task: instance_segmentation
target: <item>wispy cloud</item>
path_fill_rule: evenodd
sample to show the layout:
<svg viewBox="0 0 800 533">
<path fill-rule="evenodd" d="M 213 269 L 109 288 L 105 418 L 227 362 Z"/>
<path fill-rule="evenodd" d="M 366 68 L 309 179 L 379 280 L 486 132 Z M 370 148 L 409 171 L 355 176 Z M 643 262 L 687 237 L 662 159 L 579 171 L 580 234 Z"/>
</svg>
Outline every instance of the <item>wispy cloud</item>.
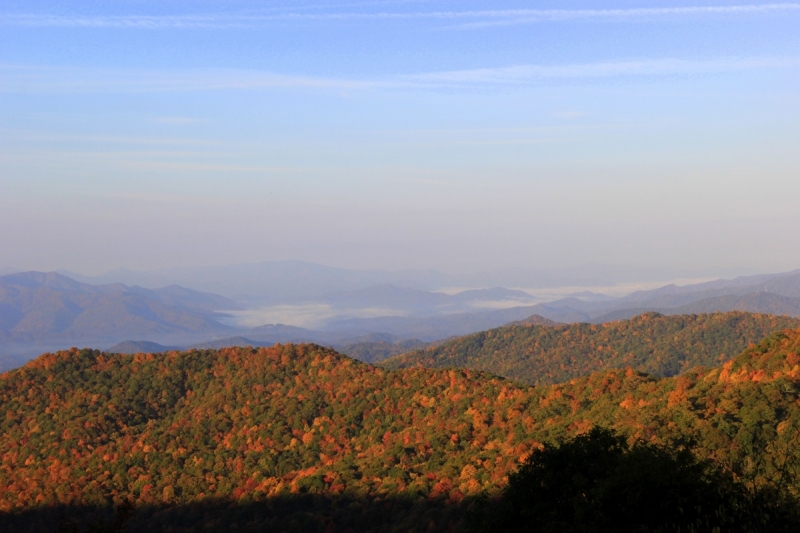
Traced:
<svg viewBox="0 0 800 533">
<path fill-rule="evenodd" d="M 353 79 L 287 75 L 253 70 L 233 69 L 213 69 L 162 71 L 96 69 L 0 65 L 0 93 L 129 93 L 240 90 L 295 89 L 302 88 L 341 91 L 347 90 L 464 88 L 501 85 L 512 86 L 534 85 L 562 80 L 571 80 L 622 77 L 648 77 L 714 74 L 759 69 L 800 68 L 800 57 L 756 57 L 752 58 L 719 58 L 703 60 L 670 59 L 638 60 L 627 60 L 559 65 L 525 65 L 433 72 L 365 79 Z"/>
<path fill-rule="evenodd" d="M 763 4 L 716 6 L 695 6 L 652 8 L 606 9 L 560 10 L 521 10 L 501 12 L 494 16 L 484 16 L 482 20 L 469 21 L 455 26 L 462 29 L 474 29 L 493 26 L 526 24 L 549 21 L 590 20 L 643 20 L 672 17 L 728 15 L 763 14 L 778 12 L 800 11 L 800 4 L 794 3 L 780 3 L 778 4 Z"/>
<path fill-rule="evenodd" d="M 93 92 L 174 92 L 208 90 L 246 90 L 288 87 L 297 88 L 361 89 L 375 86 L 377 82 L 279 74 L 261 71 L 237 69 L 151 70 L 123 69 L 102 69 L 8 65 L 0 65 L 0 92 L 57 92 L 70 93 Z"/>
<path fill-rule="evenodd" d="M 129 144 L 136 145 L 180 146 L 184 145 L 191 146 L 195 145 L 204 147 L 207 151 L 207 146 L 220 144 L 220 142 L 211 140 L 186 138 L 113 136 L 105 135 L 63 135 L 11 129 L 0 129 L 0 138 L 8 142 L 11 138 L 16 142 L 29 142 L 33 143 L 44 142 L 75 143 Z"/>
<path fill-rule="evenodd" d="M 347 12 L 313 11 L 282 13 L 223 13 L 168 15 L 63 15 L 5 13 L 0 15 L 0 24 L 9 26 L 40 27 L 163 29 L 212 29 L 258 27 L 278 23 L 325 21 L 387 21 L 420 20 L 463 21 L 462 28 L 477 28 L 486 26 L 583 19 L 630 20 L 676 16 L 695 16 L 749 14 L 795 11 L 800 10 L 800 3 L 774 3 L 721 6 L 698 6 L 620 9 L 553 9 L 549 10 L 529 9 L 503 9 L 499 10 L 382 12 L 359 11 Z"/>
<path fill-rule="evenodd" d="M 551 80 L 564 79 L 596 78 L 626 76 L 660 76 L 698 74 L 706 74 L 762 68 L 783 68 L 800 66 L 800 58 L 718 58 L 707 60 L 663 59 L 602 62 L 562 65 L 524 65 L 494 68 L 486 68 L 428 73 L 402 77 L 403 81 L 428 84 L 457 85 L 476 85 L 521 84 Z"/>
</svg>

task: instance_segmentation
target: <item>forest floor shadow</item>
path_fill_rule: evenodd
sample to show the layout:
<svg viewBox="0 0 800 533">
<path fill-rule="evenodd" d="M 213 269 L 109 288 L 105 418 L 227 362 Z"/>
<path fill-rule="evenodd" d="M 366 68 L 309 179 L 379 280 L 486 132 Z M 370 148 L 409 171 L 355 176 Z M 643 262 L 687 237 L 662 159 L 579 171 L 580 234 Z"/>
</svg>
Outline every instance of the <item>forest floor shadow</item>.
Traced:
<svg viewBox="0 0 800 533">
<path fill-rule="evenodd" d="M 0 530 L 18 533 L 194 533 L 219 532 L 354 533 L 399 533 L 462 532 L 461 520 L 467 504 L 420 498 L 390 497 L 379 499 L 368 499 L 343 496 L 335 497 L 304 494 L 279 496 L 256 502 L 239 502 L 227 500 L 213 500 L 177 505 L 156 505 L 133 508 L 124 506 L 115 508 L 111 506 L 51 506 L 8 513 L 0 513 Z"/>
</svg>

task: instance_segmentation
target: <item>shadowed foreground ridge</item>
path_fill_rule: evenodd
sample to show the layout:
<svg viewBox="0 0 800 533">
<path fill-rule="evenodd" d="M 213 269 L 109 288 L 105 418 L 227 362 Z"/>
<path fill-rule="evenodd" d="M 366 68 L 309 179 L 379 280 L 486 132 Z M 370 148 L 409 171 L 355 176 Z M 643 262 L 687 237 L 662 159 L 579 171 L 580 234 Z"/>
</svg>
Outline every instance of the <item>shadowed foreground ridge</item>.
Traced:
<svg viewBox="0 0 800 533">
<path fill-rule="evenodd" d="M 44 355 L 22 368 L 0 375 L 0 451 L 0 527 L 17 531 L 51 531 L 53 522 L 67 528 L 73 518 L 86 527 L 90 516 L 112 506 L 132 506 L 128 527 L 160 531 L 227 530 L 234 522 L 242 530 L 275 529 L 279 531 L 436 531 L 461 530 L 464 507 L 481 492 L 496 493 L 524 458 L 543 443 L 558 442 L 598 425 L 611 428 L 629 438 L 661 443 L 680 438 L 695 439 L 697 455 L 721 465 L 752 486 L 774 486 L 795 495 L 797 484 L 789 469 L 797 460 L 800 419 L 800 330 L 774 334 L 722 367 L 694 370 L 675 378 L 657 379 L 629 369 L 605 371 L 554 386 L 531 388 L 472 370 L 435 370 L 416 368 L 392 372 L 363 364 L 316 345 L 289 345 L 255 349 L 248 348 L 127 355 L 75 350 Z M 110 513 L 102 519 L 114 526 Z"/>
<path fill-rule="evenodd" d="M 172 532 L 221 531 L 314 533 L 377 531 L 444 531 L 461 530 L 463 507 L 442 501 L 432 502 L 420 498 L 392 497 L 376 499 L 310 494 L 286 494 L 259 501 L 220 499 L 210 498 L 186 504 L 152 504 L 140 506 L 135 510 L 129 507 L 61 505 L 33 509 L 0 517 L 0 524 L 4 531 L 55 532 L 91 532 L 102 533 L 167 531 Z"/>
<path fill-rule="evenodd" d="M 752 487 L 711 461 L 698 459 L 684 444 L 659 445 L 639 440 L 631 444 L 607 429 L 593 428 L 589 433 L 580 435 L 557 446 L 546 446 L 533 452 L 519 469 L 509 476 L 509 481 L 499 498 L 478 500 L 468 513 L 467 526 L 472 533 L 506 532 L 511 533 L 661 533 L 686 531 L 739 532 L 743 533 L 756 531 L 793 532 L 800 528 L 797 500 L 769 486 Z"/>
</svg>

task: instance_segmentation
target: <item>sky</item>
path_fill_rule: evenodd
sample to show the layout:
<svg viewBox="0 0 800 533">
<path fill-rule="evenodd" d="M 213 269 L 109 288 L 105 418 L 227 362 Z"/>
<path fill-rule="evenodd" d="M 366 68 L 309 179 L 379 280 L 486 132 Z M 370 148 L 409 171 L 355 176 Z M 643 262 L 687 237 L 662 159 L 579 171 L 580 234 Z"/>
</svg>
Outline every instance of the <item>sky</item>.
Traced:
<svg viewBox="0 0 800 533">
<path fill-rule="evenodd" d="M 696 2 L 350 1 L 3 1 L 0 17 L 0 267 L 49 270 L 62 268 L 90 275 L 117 268 L 145 269 L 298 259 L 351 268 L 433 268 L 448 272 L 606 264 L 705 272 L 778 272 L 800 266 L 800 3 Z"/>
</svg>

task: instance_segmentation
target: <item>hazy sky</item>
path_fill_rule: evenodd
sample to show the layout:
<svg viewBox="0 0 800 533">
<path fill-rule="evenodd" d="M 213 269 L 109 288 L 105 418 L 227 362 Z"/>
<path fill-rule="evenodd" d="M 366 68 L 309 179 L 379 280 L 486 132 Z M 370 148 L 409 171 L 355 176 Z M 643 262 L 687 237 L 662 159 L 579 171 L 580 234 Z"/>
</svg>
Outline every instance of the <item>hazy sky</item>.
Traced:
<svg viewBox="0 0 800 533">
<path fill-rule="evenodd" d="M 800 3 L 664 2 L 270 1 L 116 1 L 47 2 L 3 0 L 0 15 L 0 266 L 41 269 L 65 268 L 89 274 L 123 266 L 138 269 L 296 258 L 339 266 L 365 268 L 435 268 L 451 272 L 526 266 L 549 267 L 593 262 L 698 269 L 721 267 L 775 271 L 800 268 Z"/>
</svg>

